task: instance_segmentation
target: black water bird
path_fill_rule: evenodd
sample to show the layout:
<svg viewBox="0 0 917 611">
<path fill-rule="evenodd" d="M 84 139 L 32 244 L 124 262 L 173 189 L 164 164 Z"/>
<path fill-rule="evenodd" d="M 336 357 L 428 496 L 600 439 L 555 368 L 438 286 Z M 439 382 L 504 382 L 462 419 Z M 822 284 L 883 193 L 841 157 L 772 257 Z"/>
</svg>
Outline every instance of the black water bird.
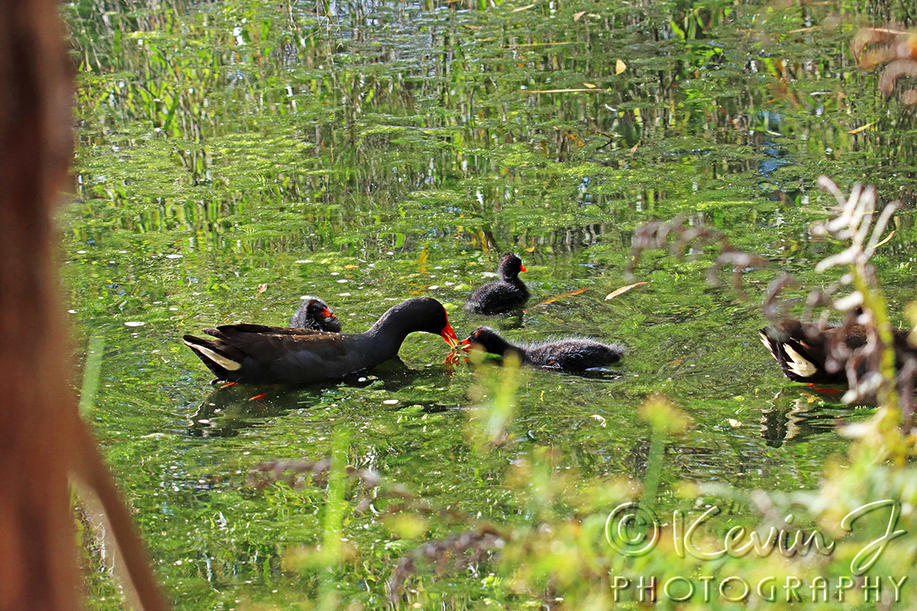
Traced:
<svg viewBox="0 0 917 611">
<path fill-rule="evenodd" d="M 837 326 L 826 326 L 794 319 L 788 319 L 770 328 L 760 329 L 760 339 L 789 379 L 799 382 L 844 385 L 848 384 L 847 367 L 852 364 L 858 376 L 862 376 L 867 366 L 866 358 L 854 362 L 849 360 L 855 351 L 864 347 L 868 342 L 868 330 L 863 324 L 852 324 Z M 917 359 L 917 348 L 908 341 L 909 331 L 904 329 L 894 329 L 893 334 L 896 368 L 900 369 L 908 359 Z"/>
<path fill-rule="evenodd" d="M 498 273 L 501 280 L 484 284 L 473 293 L 464 307 L 471 312 L 488 315 L 500 314 L 521 309 L 526 303 L 529 297 L 529 292 L 526 286 L 519 277 L 519 273 L 527 271 L 520 258 L 513 253 L 504 254 L 498 266 Z"/>
<path fill-rule="evenodd" d="M 203 331 L 217 339 L 204 339 L 185 334 L 183 341 L 220 380 L 239 383 L 303 385 L 317 382 L 341 380 L 351 374 L 369 369 L 397 356 L 399 349 L 407 335 L 413 332 L 425 332 L 439 335 L 453 348 L 459 344 L 442 304 L 431 298 L 412 298 L 390 308 L 366 332 L 355 334 L 332 333 L 301 328 L 272 327 L 254 324 L 226 325 Z"/>
<path fill-rule="evenodd" d="M 616 344 L 606 344 L 589 339 L 577 338 L 569 338 L 548 342 L 524 345 L 511 344 L 489 327 L 483 326 L 478 328 L 462 341 L 463 347 L 481 349 L 488 353 L 504 357 L 509 353 L 515 353 L 522 363 L 538 368 L 572 372 L 580 372 L 587 369 L 605 366 L 619 361 L 624 352 L 624 348 Z"/>
<path fill-rule="evenodd" d="M 307 296 L 302 298 L 299 308 L 291 318 L 289 327 L 300 328 L 339 333 L 341 330 L 341 325 L 335 313 L 319 297 Z"/>
</svg>

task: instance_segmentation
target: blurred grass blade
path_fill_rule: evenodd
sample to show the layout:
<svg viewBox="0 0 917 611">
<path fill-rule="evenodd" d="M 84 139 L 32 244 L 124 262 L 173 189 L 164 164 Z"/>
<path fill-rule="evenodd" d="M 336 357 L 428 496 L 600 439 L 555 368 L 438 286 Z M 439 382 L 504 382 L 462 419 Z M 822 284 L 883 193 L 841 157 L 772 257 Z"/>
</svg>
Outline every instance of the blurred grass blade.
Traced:
<svg viewBox="0 0 917 611">
<path fill-rule="evenodd" d="M 104 351 L 105 341 L 104 336 L 93 336 L 89 342 L 83 376 L 78 409 L 80 414 L 84 417 L 88 416 L 92 409 L 98 389 L 100 377 L 102 360 Z"/>
</svg>

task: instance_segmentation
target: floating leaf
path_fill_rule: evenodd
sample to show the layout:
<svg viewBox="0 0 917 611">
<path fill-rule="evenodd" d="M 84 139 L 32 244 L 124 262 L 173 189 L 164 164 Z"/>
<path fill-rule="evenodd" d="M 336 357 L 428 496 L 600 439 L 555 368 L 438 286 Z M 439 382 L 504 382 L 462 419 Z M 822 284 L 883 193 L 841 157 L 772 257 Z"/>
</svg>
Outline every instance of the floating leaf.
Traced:
<svg viewBox="0 0 917 611">
<path fill-rule="evenodd" d="M 817 25 L 815 26 L 807 27 L 790 30 L 788 33 L 792 34 L 797 33 L 801 33 L 814 31 L 820 28 L 821 27 Z"/>
<path fill-rule="evenodd" d="M 848 134 L 853 135 L 862 132 L 875 125 L 878 122 L 874 121 L 854 129 L 847 132 Z"/>
<path fill-rule="evenodd" d="M 535 307 L 549 304 L 557 301 L 564 298 L 577 295 L 587 291 L 589 287 L 586 287 L 578 289 L 557 294 L 542 301 L 538 303 Z"/>
<path fill-rule="evenodd" d="M 575 22 L 581 19 L 582 17 L 586 12 L 587 11 L 581 11 L 574 14 L 573 17 L 574 22 Z"/>
<path fill-rule="evenodd" d="M 617 61 L 616 59 L 615 70 L 615 74 L 618 75 L 624 72 L 627 68 L 627 66 L 622 60 L 618 59 Z"/>
<path fill-rule="evenodd" d="M 558 93 L 567 93 L 590 92 L 606 92 L 607 90 L 603 88 L 567 88 L 565 89 L 530 90 L 523 90 L 523 92 L 531 94 Z"/>
<path fill-rule="evenodd" d="M 417 266 L 417 271 L 421 274 L 425 274 L 429 273 L 428 252 L 426 244 L 425 244 L 420 253 L 418 258 L 416 262 Z"/>
<path fill-rule="evenodd" d="M 268 286 L 266 283 L 261 283 L 263 284 L 259 284 L 256 291 L 256 295 L 260 295 L 264 293 L 267 290 Z"/>
<path fill-rule="evenodd" d="M 895 233 L 894 229 L 891 233 L 879 242 L 873 247 L 874 249 L 879 247 L 885 244 L 891 240 L 895 234 Z"/>
<path fill-rule="evenodd" d="M 536 6 L 536 2 L 525 6 L 519 7 L 518 7 L 512 10 L 513 13 L 520 12 L 526 10 L 527 10 Z"/>
<path fill-rule="evenodd" d="M 730 427 L 734 428 L 738 428 L 742 425 L 740 421 L 737 420 L 732 418 L 728 418 L 727 421 Z"/>
<path fill-rule="evenodd" d="M 631 290 L 632 289 L 642 285 L 649 284 L 649 281 L 642 281 L 621 287 L 613 291 L 605 297 L 605 301 L 609 301 Z"/>
<path fill-rule="evenodd" d="M 588 88 L 593 89 L 597 88 L 598 86 L 595 84 L 588 82 L 584 82 L 583 85 Z"/>
</svg>

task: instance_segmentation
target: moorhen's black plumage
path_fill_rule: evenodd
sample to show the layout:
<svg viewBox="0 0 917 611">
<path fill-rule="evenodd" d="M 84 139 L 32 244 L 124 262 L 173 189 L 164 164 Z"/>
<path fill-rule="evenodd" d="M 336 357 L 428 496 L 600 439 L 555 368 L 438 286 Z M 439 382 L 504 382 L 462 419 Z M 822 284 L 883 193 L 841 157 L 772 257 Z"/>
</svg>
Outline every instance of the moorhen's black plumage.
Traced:
<svg viewBox="0 0 917 611">
<path fill-rule="evenodd" d="M 367 332 L 356 334 L 339 334 L 300 328 L 273 327 L 251 324 L 226 325 L 203 331 L 217 339 L 204 339 L 188 335 L 183 336 L 184 342 L 220 380 L 253 384 L 286 384 L 297 385 L 342 379 L 351 374 L 371 368 L 396 356 L 406 336 L 413 332 L 425 332 L 439 335 L 454 348 L 458 345 L 458 340 L 449 323 L 445 309 L 433 298 L 413 298 L 388 309 Z"/>
<path fill-rule="evenodd" d="M 593 340 L 578 338 L 572 338 L 530 345 L 515 345 L 507 341 L 490 328 L 482 325 L 461 342 L 465 348 L 479 347 L 488 353 L 503 356 L 510 352 L 515 352 L 522 363 L 539 368 L 573 372 L 604 366 L 618 361 L 624 353 L 623 347 L 615 344 L 605 344 Z"/>
<path fill-rule="evenodd" d="M 527 271 L 520 258 L 514 254 L 508 253 L 501 258 L 498 268 L 498 273 L 501 280 L 484 284 L 475 291 L 464 306 L 466 310 L 480 314 L 491 315 L 499 314 L 521 309 L 526 303 L 529 297 L 529 292 L 526 286 L 519 278 L 519 273 Z"/>
<path fill-rule="evenodd" d="M 341 325 L 334 312 L 320 298 L 311 296 L 306 296 L 302 300 L 298 310 L 291 318 L 289 327 L 300 328 L 339 333 L 341 330 Z"/>
<path fill-rule="evenodd" d="M 761 341 L 781 367 L 785 375 L 791 380 L 810 383 L 847 385 L 848 381 L 846 370 L 847 362 L 845 358 L 832 355 L 831 347 L 843 345 L 851 352 L 867 344 L 867 330 L 863 325 L 857 324 L 842 326 L 821 327 L 816 323 L 807 323 L 789 318 L 772 328 L 760 329 Z M 917 347 L 908 343 L 908 330 L 894 329 L 894 348 L 896 356 L 896 367 L 900 368 L 907 358 L 917 359 Z M 858 369 L 859 375 L 864 374 L 865 361 Z"/>
</svg>

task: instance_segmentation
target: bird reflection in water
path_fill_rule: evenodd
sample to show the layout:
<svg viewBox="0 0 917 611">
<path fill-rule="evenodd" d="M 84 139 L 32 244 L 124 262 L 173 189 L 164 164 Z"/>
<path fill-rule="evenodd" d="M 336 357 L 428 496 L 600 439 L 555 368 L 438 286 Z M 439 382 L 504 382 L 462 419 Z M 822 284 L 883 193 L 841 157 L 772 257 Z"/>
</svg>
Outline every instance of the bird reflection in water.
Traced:
<svg viewBox="0 0 917 611">
<path fill-rule="evenodd" d="M 787 388 L 779 392 L 772 401 L 770 408 L 764 410 L 761 415 L 761 435 L 768 446 L 775 447 L 802 442 L 813 436 L 828 433 L 834 433 L 839 426 L 871 413 L 870 408 L 857 408 L 840 403 L 840 398 L 845 390 L 841 388 L 810 386 Z"/>
</svg>

